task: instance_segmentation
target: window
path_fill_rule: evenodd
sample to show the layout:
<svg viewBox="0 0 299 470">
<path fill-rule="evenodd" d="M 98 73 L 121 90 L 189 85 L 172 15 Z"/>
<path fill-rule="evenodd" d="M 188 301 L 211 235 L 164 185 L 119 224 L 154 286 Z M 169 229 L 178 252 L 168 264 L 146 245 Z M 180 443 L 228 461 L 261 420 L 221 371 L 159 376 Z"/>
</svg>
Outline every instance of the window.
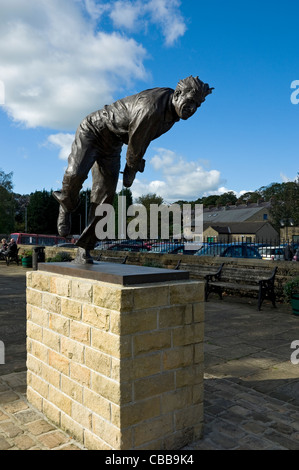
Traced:
<svg viewBox="0 0 299 470">
<path fill-rule="evenodd" d="M 265 213 L 263 215 L 263 220 L 268 220 L 268 215 L 269 214 Z"/>
<path fill-rule="evenodd" d="M 21 238 L 21 242 L 19 243 L 23 244 L 27 244 L 29 245 L 36 244 L 36 237 L 34 236 L 29 236 L 31 235 L 25 236 L 27 235 L 22 235 Z"/>
</svg>

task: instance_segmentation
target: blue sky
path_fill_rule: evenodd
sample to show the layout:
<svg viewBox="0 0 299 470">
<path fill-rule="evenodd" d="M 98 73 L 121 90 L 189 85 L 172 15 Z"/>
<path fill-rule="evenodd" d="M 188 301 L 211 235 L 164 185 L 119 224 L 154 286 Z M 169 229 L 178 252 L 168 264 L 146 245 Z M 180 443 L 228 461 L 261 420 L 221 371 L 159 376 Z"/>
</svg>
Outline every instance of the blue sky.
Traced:
<svg viewBox="0 0 299 470">
<path fill-rule="evenodd" d="M 230 190 L 239 194 L 275 182 L 294 180 L 298 174 L 299 106 L 291 102 L 292 82 L 299 79 L 298 28 L 299 4 L 296 0 L 240 2 L 236 0 L 205 2 L 198 0 L 144 0 L 140 1 L 60 0 L 0 0 L 1 11 L 0 26 L 1 37 L 0 52 L 0 170 L 13 173 L 14 191 L 23 194 L 45 189 L 59 189 L 76 128 L 86 115 L 122 97 L 158 86 L 174 88 L 179 80 L 190 75 L 197 76 L 215 89 L 195 115 L 187 121 L 180 121 L 166 134 L 151 143 L 146 154 L 146 170 L 138 175 L 132 187 L 134 197 L 154 191 L 168 202 L 180 199 L 193 200 L 204 195 L 217 194 Z M 125 146 L 122 157 L 122 170 L 125 163 Z M 88 178 L 84 187 L 91 186 Z"/>
</svg>

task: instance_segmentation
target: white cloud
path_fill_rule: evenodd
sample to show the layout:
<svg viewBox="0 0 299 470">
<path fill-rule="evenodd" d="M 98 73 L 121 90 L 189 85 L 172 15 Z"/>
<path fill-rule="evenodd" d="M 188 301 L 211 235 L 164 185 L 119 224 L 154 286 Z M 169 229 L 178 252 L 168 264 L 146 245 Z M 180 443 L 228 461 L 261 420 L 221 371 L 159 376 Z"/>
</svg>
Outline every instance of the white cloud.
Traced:
<svg viewBox="0 0 299 470">
<path fill-rule="evenodd" d="M 114 2 L 94 0 L 25 0 L 11 0 L 1 4 L 0 28 L 1 32 L 0 53 L 0 78 L 5 90 L 5 100 L 4 109 L 14 121 L 31 128 L 40 126 L 58 130 L 74 130 L 85 116 L 106 104 L 114 101 L 113 95 L 116 91 L 120 92 L 133 84 L 137 80 L 145 80 L 148 75 L 144 66 L 147 55 L 145 48 L 134 39 L 124 35 L 123 30 L 145 32 L 147 23 L 161 28 L 167 45 L 172 45 L 185 31 L 186 27 L 179 10 L 180 2 L 176 0 L 157 0 L 135 1 L 121 0 Z M 122 31 L 105 32 L 101 25 L 104 17 L 112 20 L 115 27 Z"/>
<path fill-rule="evenodd" d="M 179 7 L 181 3 L 179 0 L 150 0 L 148 3 L 148 8 L 151 14 L 152 20 L 153 22 L 157 22 L 160 26 L 162 30 L 165 37 L 166 44 L 169 46 L 173 44 L 180 36 L 183 36 L 186 30 L 186 26 L 183 18 L 179 11 Z"/>
<path fill-rule="evenodd" d="M 84 0 L 85 7 L 88 13 L 92 19 L 96 20 L 100 19 L 105 12 L 110 9 L 109 5 L 96 2 L 96 0 Z M 82 0 L 76 0 L 80 2 Z"/>
<path fill-rule="evenodd" d="M 210 190 L 215 194 L 223 182 L 219 170 L 206 170 L 200 161 L 188 161 L 174 152 L 168 149 L 158 148 L 155 154 L 149 162 L 155 171 L 159 171 L 159 179 L 154 179 L 148 183 L 144 178 L 138 176 L 132 187 L 133 198 L 141 196 L 142 194 L 155 193 L 162 197 L 166 202 L 172 202 L 180 199 L 187 200 L 194 200 Z"/>
<path fill-rule="evenodd" d="M 48 138 L 48 142 L 59 148 L 59 158 L 63 160 L 67 160 L 69 155 L 71 151 L 72 142 L 73 142 L 75 136 L 74 134 L 70 134 L 58 133 L 59 134 L 54 134 L 49 136 Z"/>
<path fill-rule="evenodd" d="M 291 179 L 282 172 L 280 172 L 280 177 L 283 183 L 286 183 L 292 181 Z"/>
<path fill-rule="evenodd" d="M 138 30 L 142 28 L 146 30 L 147 23 L 155 24 L 160 28 L 165 39 L 166 46 L 172 46 L 180 36 L 184 35 L 186 29 L 186 25 L 179 9 L 181 2 L 177 0 L 153 0 L 143 1 L 139 0 L 135 1 L 123 0 L 118 0 L 111 7 L 111 11 L 110 16 L 116 28 L 124 28 L 130 31 Z"/>
<path fill-rule="evenodd" d="M 131 31 L 137 29 L 137 20 L 140 20 L 140 15 L 141 17 L 144 11 L 142 9 L 142 2 L 137 1 L 132 3 L 132 2 L 125 0 L 116 1 L 111 10 L 110 16 L 116 28 L 123 28 L 127 29 Z"/>
<path fill-rule="evenodd" d="M 114 32 L 108 34 L 95 28 L 89 15 L 95 16 L 100 14 L 99 6 L 93 1 L 80 2 L 76 0 L 51 0 L 51 2 L 44 0 L 11 0 L 1 6 L 0 76 L 5 86 L 5 109 L 14 121 L 20 122 L 29 127 L 43 126 L 55 129 L 67 130 L 76 128 L 83 117 L 105 104 L 113 101 L 113 93 L 118 89 L 130 84 L 137 79 L 145 79 L 146 73 L 143 62 L 146 57 L 146 50 L 134 40 Z M 89 14 L 82 8 L 88 6 Z"/>
</svg>

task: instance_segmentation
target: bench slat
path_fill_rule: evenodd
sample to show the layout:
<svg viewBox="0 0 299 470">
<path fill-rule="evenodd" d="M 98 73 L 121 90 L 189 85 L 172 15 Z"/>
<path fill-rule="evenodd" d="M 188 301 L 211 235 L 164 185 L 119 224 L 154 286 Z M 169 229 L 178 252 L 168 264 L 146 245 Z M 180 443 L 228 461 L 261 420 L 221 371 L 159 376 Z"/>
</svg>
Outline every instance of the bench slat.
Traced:
<svg viewBox="0 0 299 470">
<path fill-rule="evenodd" d="M 218 268 L 218 272 L 211 271 L 210 273 L 205 276 L 206 283 L 205 290 L 205 300 L 207 301 L 210 292 L 217 292 L 221 299 L 222 299 L 223 290 L 237 290 L 242 291 L 246 290 L 258 293 L 258 310 L 260 310 L 264 298 L 269 297 L 272 301 L 273 306 L 276 307 L 275 302 L 274 281 L 277 268 L 276 266 L 271 272 L 269 269 L 265 270 L 261 269 L 257 270 L 252 269 L 236 268 L 227 267 L 222 264 Z"/>
</svg>

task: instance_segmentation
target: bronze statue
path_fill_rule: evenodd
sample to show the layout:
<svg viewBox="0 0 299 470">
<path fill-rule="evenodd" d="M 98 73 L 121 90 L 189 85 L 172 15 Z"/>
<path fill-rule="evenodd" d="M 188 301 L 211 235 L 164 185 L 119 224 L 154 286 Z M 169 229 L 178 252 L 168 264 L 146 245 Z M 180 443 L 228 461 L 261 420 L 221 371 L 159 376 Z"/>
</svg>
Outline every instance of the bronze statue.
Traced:
<svg viewBox="0 0 299 470">
<path fill-rule="evenodd" d="M 181 119 L 186 120 L 192 116 L 205 100 L 206 96 L 212 93 L 213 88 L 196 77 L 191 76 L 180 81 L 175 89 L 167 88 L 156 88 L 146 90 L 134 95 L 123 98 L 110 105 L 105 105 L 103 109 L 92 113 L 83 119 L 77 131 L 68 160 L 68 166 L 64 174 L 61 191 L 54 191 L 53 195 L 60 205 L 57 225 L 59 234 L 66 237 L 70 232 L 70 215 L 77 207 L 79 203 L 79 193 L 91 169 L 92 176 L 91 203 L 89 213 L 89 224 L 83 232 L 76 244 L 79 248 L 76 262 L 83 263 L 93 263 L 90 250 L 94 248 L 97 239 L 95 232 L 95 226 L 99 219 L 95 215 L 95 209 L 100 203 L 112 204 L 119 176 L 121 151 L 123 144 L 127 144 L 126 161 L 123 177 L 123 183 L 125 187 L 131 187 L 137 172 L 143 172 L 145 165 L 144 155 L 151 141 L 170 130 L 174 123 Z"/>
</svg>

